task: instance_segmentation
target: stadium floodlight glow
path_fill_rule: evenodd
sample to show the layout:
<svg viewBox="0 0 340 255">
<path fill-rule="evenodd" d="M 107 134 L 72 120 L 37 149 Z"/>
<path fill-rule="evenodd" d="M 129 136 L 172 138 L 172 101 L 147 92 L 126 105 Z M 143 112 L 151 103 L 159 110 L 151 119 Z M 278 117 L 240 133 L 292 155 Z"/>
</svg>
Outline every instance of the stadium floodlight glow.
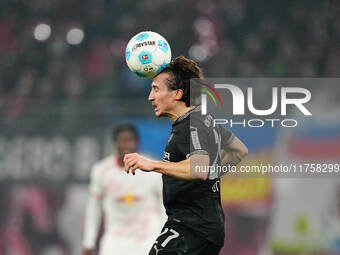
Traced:
<svg viewBox="0 0 340 255">
<path fill-rule="evenodd" d="M 66 35 L 66 42 L 71 45 L 78 45 L 83 42 L 84 36 L 84 31 L 82 29 L 78 28 L 73 28 L 69 30 Z"/>
<path fill-rule="evenodd" d="M 48 39 L 50 37 L 51 33 L 51 28 L 48 24 L 40 23 L 42 24 L 38 24 L 34 29 L 34 30 L 33 34 L 35 39 L 39 41 L 44 41 Z"/>
</svg>

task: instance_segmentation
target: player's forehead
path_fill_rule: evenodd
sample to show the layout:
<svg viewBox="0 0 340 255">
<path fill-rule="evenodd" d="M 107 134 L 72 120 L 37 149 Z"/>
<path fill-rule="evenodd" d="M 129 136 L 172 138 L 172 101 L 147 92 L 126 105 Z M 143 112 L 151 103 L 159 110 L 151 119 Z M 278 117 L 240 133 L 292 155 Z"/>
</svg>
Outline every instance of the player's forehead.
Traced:
<svg viewBox="0 0 340 255">
<path fill-rule="evenodd" d="M 167 88 L 168 81 L 170 78 L 170 74 L 168 73 L 162 73 L 158 75 L 153 79 L 152 83 L 152 87 L 155 87 L 160 88 L 165 87 Z"/>
</svg>

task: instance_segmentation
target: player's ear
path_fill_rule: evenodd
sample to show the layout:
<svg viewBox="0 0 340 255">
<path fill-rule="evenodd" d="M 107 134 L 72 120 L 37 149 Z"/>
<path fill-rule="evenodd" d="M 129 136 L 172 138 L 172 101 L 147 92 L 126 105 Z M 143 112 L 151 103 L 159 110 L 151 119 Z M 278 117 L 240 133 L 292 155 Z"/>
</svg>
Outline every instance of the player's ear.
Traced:
<svg viewBox="0 0 340 255">
<path fill-rule="evenodd" d="M 177 89 L 175 93 L 175 98 L 176 100 L 180 100 L 183 96 L 183 90 L 181 89 Z"/>
</svg>

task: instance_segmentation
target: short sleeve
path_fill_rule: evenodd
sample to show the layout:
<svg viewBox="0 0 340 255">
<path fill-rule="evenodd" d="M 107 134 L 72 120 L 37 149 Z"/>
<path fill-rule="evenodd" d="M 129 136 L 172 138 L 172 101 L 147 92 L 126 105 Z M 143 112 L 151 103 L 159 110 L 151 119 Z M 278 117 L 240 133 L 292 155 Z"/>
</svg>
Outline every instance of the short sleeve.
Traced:
<svg viewBox="0 0 340 255">
<path fill-rule="evenodd" d="M 221 149 L 228 147 L 232 142 L 235 137 L 235 135 L 229 130 L 225 128 L 221 127 L 221 131 L 220 129 L 221 135 Z"/>
<path fill-rule="evenodd" d="M 103 195 L 104 191 L 103 185 L 100 174 L 101 174 L 100 169 L 97 165 L 94 165 L 91 171 L 90 181 L 89 188 L 89 193 L 97 197 L 101 197 Z"/>
<path fill-rule="evenodd" d="M 191 123 L 190 130 L 190 155 L 197 154 L 205 155 L 209 155 L 209 147 L 208 149 L 209 143 L 209 135 L 206 129 L 201 125 L 197 123 Z"/>
<path fill-rule="evenodd" d="M 188 158 L 192 155 L 196 154 L 205 155 L 209 155 L 208 151 L 210 150 L 208 149 L 209 143 L 209 134 L 207 129 L 203 124 L 198 121 L 190 121 L 190 126 L 188 123 L 188 126 L 180 131 L 185 137 L 182 136 L 182 142 L 179 142 L 178 145 L 179 150 L 184 154 L 186 158 Z"/>
</svg>

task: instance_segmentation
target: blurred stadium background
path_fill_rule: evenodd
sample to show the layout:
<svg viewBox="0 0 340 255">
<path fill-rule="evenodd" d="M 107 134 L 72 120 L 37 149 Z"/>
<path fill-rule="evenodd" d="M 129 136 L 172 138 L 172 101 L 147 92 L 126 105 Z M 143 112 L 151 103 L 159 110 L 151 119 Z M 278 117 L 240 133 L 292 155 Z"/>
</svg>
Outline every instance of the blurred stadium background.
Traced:
<svg viewBox="0 0 340 255">
<path fill-rule="evenodd" d="M 169 0 L 156 1 L 108 0 L 12 0 L 0 2 L 0 247 L 0 255 L 80 255 L 81 241 L 89 171 L 94 162 L 111 151 L 110 136 L 111 128 L 124 121 L 131 121 L 136 124 L 141 135 L 141 151 L 161 157 L 172 123 L 153 119 L 153 108 L 147 102 L 150 80 L 138 78 L 129 71 L 125 63 L 124 52 L 127 41 L 137 32 L 151 30 L 162 34 L 171 45 L 173 56 L 184 55 L 197 60 L 208 77 L 340 77 L 340 2 L 335 0 L 312 1 L 271 1 L 231 0 L 225 1 L 191 0 L 187 1 Z M 340 254 L 340 187 L 336 179 L 223 179 L 222 197 L 227 219 L 227 237 L 223 254 L 245 255 L 258 254 Z M 285 133 L 277 129 L 262 129 L 255 134 L 247 129 L 232 130 L 251 148 L 247 163 L 290 161 L 291 157 L 305 163 L 316 159 L 323 162 L 339 162 L 340 138 L 339 111 L 332 113 L 326 111 L 327 125 L 316 122 L 307 130 Z M 324 102 L 330 98 L 339 103 L 340 95 L 320 89 L 318 94 Z M 331 148 L 326 155 L 324 148 Z"/>
</svg>

